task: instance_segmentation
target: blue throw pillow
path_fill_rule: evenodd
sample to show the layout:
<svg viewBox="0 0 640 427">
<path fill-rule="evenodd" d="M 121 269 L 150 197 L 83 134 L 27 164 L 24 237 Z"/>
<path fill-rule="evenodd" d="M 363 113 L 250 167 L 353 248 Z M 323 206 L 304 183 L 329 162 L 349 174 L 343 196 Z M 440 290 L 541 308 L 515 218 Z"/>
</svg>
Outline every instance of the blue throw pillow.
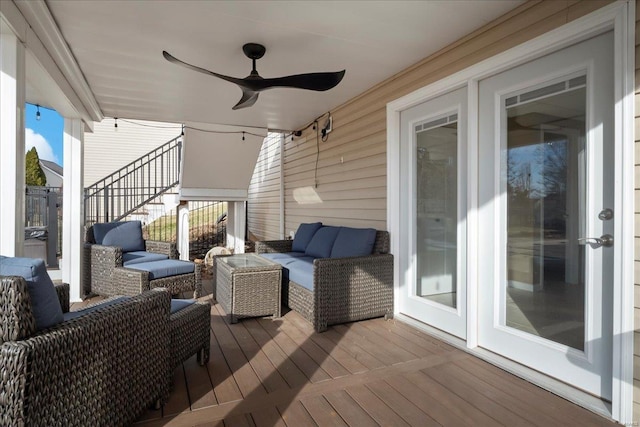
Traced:
<svg viewBox="0 0 640 427">
<path fill-rule="evenodd" d="M 292 245 L 292 251 L 297 252 L 305 252 L 308 245 L 314 235 L 322 226 L 322 222 L 318 222 L 314 223 L 304 223 L 300 224 L 294 238 Z"/>
<path fill-rule="evenodd" d="M 142 234 L 142 226 L 140 221 L 127 221 L 125 222 L 119 222 L 103 224 L 94 224 L 94 236 L 96 243 L 107 246 L 116 246 L 122 248 L 122 252 L 145 251 L 145 243 Z"/>
<path fill-rule="evenodd" d="M 372 228 L 363 229 L 346 227 L 341 227 L 333 245 L 330 257 L 333 258 L 345 257 L 364 256 L 371 254 L 375 243 L 376 235 L 376 230 Z"/>
<path fill-rule="evenodd" d="M 317 231 L 309 243 L 305 252 L 306 255 L 318 258 L 326 258 L 330 257 L 331 251 L 335 240 L 340 229 L 340 227 L 324 226 Z"/>
<path fill-rule="evenodd" d="M 48 274 L 43 260 L 39 259 L 25 258 L 15 258 L 7 257 L 0 260 L 0 275 L 5 276 L 20 276 L 25 279 L 31 301 L 32 309 L 36 324 L 36 328 L 39 330 L 53 326 L 63 321 L 63 315 L 61 306 L 54 286 Z"/>
</svg>

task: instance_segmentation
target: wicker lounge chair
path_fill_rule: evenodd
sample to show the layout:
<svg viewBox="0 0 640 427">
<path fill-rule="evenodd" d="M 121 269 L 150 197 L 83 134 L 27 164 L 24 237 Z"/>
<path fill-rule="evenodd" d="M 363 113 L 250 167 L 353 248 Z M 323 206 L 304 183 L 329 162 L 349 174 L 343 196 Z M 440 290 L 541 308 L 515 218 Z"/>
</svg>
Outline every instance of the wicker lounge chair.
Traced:
<svg viewBox="0 0 640 427">
<path fill-rule="evenodd" d="M 195 299 L 201 296 L 201 286 L 200 266 L 186 261 L 179 261 L 175 243 L 142 240 L 142 230 L 139 220 L 118 223 L 97 224 L 86 229 L 84 266 L 85 276 L 85 295 L 95 294 L 107 296 L 120 295 L 134 295 L 156 287 L 166 287 L 173 295 L 192 290 Z M 123 227 L 126 231 L 110 233 L 117 227 Z M 180 271 L 186 266 L 188 271 Z M 121 246 L 113 243 L 122 242 Z M 158 275 L 159 270 L 165 273 Z M 97 236 L 99 226 L 100 236 Z"/>
<path fill-rule="evenodd" d="M 95 307 L 91 312 L 65 321 L 37 332 L 26 280 L 17 276 L 0 276 L 0 315 L 3 327 L 0 336 L 0 368 L 2 375 L 0 382 L 0 425 L 59 425 L 74 426 L 91 425 L 102 426 L 127 425 L 133 422 L 151 405 L 165 402 L 169 392 L 170 346 L 169 314 L 170 296 L 166 290 L 155 290 L 130 298 Z M 69 285 L 57 285 L 56 290 L 64 313 L 69 311 Z"/>
<path fill-rule="evenodd" d="M 118 246 L 97 244 L 94 234 L 94 226 L 86 227 L 85 233 L 84 258 L 84 291 L 85 295 L 95 294 L 109 296 L 119 294 L 115 290 L 115 285 L 113 276 L 115 268 L 122 267 L 125 263 L 123 259 L 123 248 Z M 178 259 L 178 251 L 175 243 L 154 241 L 144 240 L 145 251 L 151 255 L 156 254 L 165 256 L 163 258 Z"/>
<path fill-rule="evenodd" d="M 377 231 L 372 255 L 340 258 L 318 258 L 313 261 L 313 291 L 291 280 L 283 284 L 282 294 L 284 303 L 290 308 L 298 312 L 310 322 L 318 332 L 325 331 L 329 325 L 337 324 L 384 316 L 391 316 L 393 311 L 393 255 L 389 254 L 389 234 L 385 231 Z M 293 240 L 257 241 L 255 248 L 256 253 L 287 253 L 292 251 Z"/>
</svg>

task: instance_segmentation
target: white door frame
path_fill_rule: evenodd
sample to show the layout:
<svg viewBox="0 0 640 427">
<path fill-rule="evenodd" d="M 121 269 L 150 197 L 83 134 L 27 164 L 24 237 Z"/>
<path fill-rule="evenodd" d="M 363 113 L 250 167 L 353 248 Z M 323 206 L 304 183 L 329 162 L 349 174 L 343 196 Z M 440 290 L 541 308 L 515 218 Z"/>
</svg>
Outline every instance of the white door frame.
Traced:
<svg viewBox="0 0 640 427">
<path fill-rule="evenodd" d="M 466 87 L 462 86 L 431 100 L 427 103 L 416 106 L 416 111 L 404 110 L 411 116 L 404 118 L 406 135 L 403 149 L 404 157 L 401 161 L 404 165 L 403 170 L 409 171 L 401 187 L 408 189 L 402 192 L 400 206 L 409 209 L 400 214 L 404 217 L 405 228 L 400 236 L 400 240 L 404 242 L 403 252 L 397 252 L 396 256 L 404 273 L 404 282 L 408 286 L 399 293 L 400 298 L 396 306 L 396 310 L 423 322 L 427 322 L 446 332 L 462 338 L 466 337 L 467 319 L 466 274 L 467 251 L 465 246 L 467 241 L 466 235 L 467 167 L 468 162 L 466 145 L 467 139 L 467 92 L 457 93 Z M 415 165 L 416 141 L 415 127 L 418 123 L 435 120 L 452 115 L 457 114 L 456 169 L 457 182 L 456 193 L 456 217 L 457 223 L 456 246 L 456 274 L 457 306 L 451 307 L 416 296 L 417 243 L 415 239 L 417 231 L 416 201 L 415 197 L 417 182 Z"/>
<path fill-rule="evenodd" d="M 577 403 L 609 416 L 622 424 L 632 422 L 633 414 L 634 251 L 634 157 L 635 1 L 622 1 L 613 3 L 587 15 L 409 94 L 387 104 L 387 227 L 390 232 L 392 253 L 401 254 L 401 219 L 399 213 L 400 192 L 404 190 L 400 185 L 400 112 L 464 85 L 468 86 L 468 150 L 467 251 L 467 315 L 468 321 L 466 346 L 467 350 Z M 615 154 L 615 199 L 614 210 L 617 214 L 614 235 L 616 239 L 614 255 L 612 403 L 610 408 L 580 392 L 500 357 L 495 357 L 477 347 L 477 281 L 478 225 L 477 214 L 478 204 L 475 178 L 478 173 L 478 113 L 477 108 L 479 80 L 599 34 L 614 30 L 614 38 Z M 399 265 L 397 255 L 394 260 L 395 315 L 400 319 L 415 323 L 400 314 L 398 308 L 400 277 Z M 451 342 L 459 346 L 465 343 L 451 337 Z"/>
</svg>

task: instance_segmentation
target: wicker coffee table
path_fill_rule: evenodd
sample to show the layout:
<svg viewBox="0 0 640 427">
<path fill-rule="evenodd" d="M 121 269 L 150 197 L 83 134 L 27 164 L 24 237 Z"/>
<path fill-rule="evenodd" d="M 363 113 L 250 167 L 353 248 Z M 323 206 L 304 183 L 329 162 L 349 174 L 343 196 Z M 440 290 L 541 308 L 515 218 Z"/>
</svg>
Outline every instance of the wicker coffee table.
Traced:
<svg viewBox="0 0 640 427">
<path fill-rule="evenodd" d="M 280 317 L 281 311 L 281 281 L 282 275 L 281 266 L 255 254 L 254 253 L 215 257 L 216 281 L 216 298 L 229 317 L 231 323 L 236 323 L 239 318 L 269 316 Z"/>
</svg>

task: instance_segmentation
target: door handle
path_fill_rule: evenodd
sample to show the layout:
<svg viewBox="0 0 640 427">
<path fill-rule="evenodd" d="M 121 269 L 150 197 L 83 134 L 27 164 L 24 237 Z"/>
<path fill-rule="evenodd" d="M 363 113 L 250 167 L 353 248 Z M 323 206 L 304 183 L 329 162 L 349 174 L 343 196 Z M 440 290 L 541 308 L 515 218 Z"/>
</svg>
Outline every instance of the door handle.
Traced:
<svg viewBox="0 0 640 427">
<path fill-rule="evenodd" d="M 589 245 L 594 248 L 603 247 L 609 247 L 613 246 L 614 240 L 612 235 L 608 234 L 604 234 L 599 238 L 594 237 L 580 238 L 578 239 L 578 243 L 582 245 Z"/>
</svg>

